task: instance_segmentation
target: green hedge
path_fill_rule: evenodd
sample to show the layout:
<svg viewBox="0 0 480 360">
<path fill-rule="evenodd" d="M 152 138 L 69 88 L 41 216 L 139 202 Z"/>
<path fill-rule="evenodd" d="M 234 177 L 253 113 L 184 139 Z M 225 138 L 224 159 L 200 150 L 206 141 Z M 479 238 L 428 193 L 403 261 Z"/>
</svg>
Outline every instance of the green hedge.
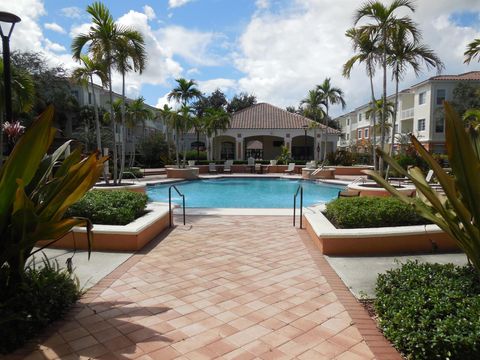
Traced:
<svg viewBox="0 0 480 360">
<path fill-rule="evenodd" d="M 460 267 L 452 265 L 428 264 L 419 264 L 415 262 L 408 262 L 399 269 L 389 271 L 385 274 L 379 275 L 376 288 L 376 299 L 374 304 L 380 323 L 386 337 L 409 359 L 429 360 L 434 359 L 456 359 L 467 360 L 480 359 L 480 284 L 478 276 L 470 266 Z"/>
<path fill-rule="evenodd" d="M 127 191 L 113 191 L 91 190 L 78 202 L 69 208 L 66 216 L 76 216 L 89 218 L 94 224 L 119 225 L 126 225 L 144 214 L 148 198 L 143 194 Z"/>
<path fill-rule="evenodd" d="M 360 228 L 379 227 L 402 226 L 423 224 L 427 224 L 428 221 L 416 214 L 411 207 L 392 197 L 354 197 L 352 198 L 341 198 L 333 200 L 326 205 L 325 216 L 338 228 Z"/>
<path fill-rule="evenodd" d="M 12 293 L 8 293 L 7 285 L 8 277 L 7 269 L 0 269 L 0 354 L 6 354 L 21 346 L 39 333 L 50 323 L 63 317 L 71 306 L 80 297 L 80 291 L 77 283 L 67 271 L 57 269 L 59 264 L 44 262 L 43 268 L 39 269 L 32 267 L 26 269 L 24 283 Z"/>
</svg>

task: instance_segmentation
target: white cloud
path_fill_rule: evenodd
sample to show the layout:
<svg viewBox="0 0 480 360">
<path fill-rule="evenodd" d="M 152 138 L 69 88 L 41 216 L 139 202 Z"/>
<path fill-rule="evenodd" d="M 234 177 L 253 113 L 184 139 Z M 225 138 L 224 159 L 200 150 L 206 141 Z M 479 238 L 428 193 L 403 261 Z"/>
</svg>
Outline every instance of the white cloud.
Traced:
<svg viewBox="0 0 480 360">
<path fill-rule="evenodd" d="M 63 8 L 60 10 L 63 16 L 70 18 L 78 18 L 82 17 L 83 10 L 81 8 L 74 6 L 70 7 L 67 7 Z"/>
<path fill-rule="evenodd" d="M 69 34 L 70 37 L 73 38 L 81 34 L 84 34 L 88 33 L 92 24 L 90 23 L 84 23 L 82 24 L 75 24 L 71 26 Z"/>
<path fill-rule="evenodd" d="M 156 18 L 156 15 L 154 10 L 151 6 L 147 5 L 143 6 L 144 14 L 147 16 L 148 20 L 152 20 Z"/>
<path fill-rule="evenodd" d="M 342 64 L 353 55 L 350 44 L 344 35 L 345 31 L 353 25 L 352 20 L 353 12 L 359 5 L 358 0 L 328 0 L 320 2 L 315 0 L 297 0 L 279 10 L 255 13 L 240 38 L 235 57 L 235 66 L 246 75 L 239 79 L 240 89 L 257 95 L 259 101 L 266 101 L 280 106 L 297 105 L 310 89 L 327 77 L 331 77 L 334 85 L 340 87 L 345 91 L 348 109 L 352 109 L 368 101 L 368 82 L 363 65 L 356 66 L 350 79 L 343 78 L 341 74 Z M 459 0 L 454 2 L 447 0 L 439 0 L 434 2 L 420 1 L 416 2 L 418 9 L 412 16 L 423 33 L 423 41 L 437 52 L 446 65 L 445 73 L 457 73 L 474 70 L 472 66 L 468 67 L 463 64 L 463 52 L 468 41 L 480 36 L 479 29 L 458 26 L 448 19 L 453 12 L 470 11 L 480 11 L 480 3 L 469 0 Z M 435 70 L 418 79 L 410 72 L 400 87 L 405 88 L 427 77 L 435 75 Z M 381 88 L 380 70 L 375 81 L 378 95 Z M 342 109 L 334 108 L 333 113 L 341 113 Z"/>
<path fill-rule="evenodd" d="M 63 46 L 57 43 L 55 43 L 49 40 L 50 39 L 45 39 L 44 42 L 46 51 L 47 50 L 49 50 L 55 52 L 65 52 L 66 50 L 67 49 Z"/>
<path fill-rule="evenodd" d="M 255 4 L 257 8 L 261 9 L 265 9 L 269 8 L 270 5 L 269 0 L 256 0 Z"/>
<path fill-rule="evenodd" d="M 55 32 L 63 34 L 67 32 L 58 24 L 56 23 L 45 23 L 44 26 L 45 28 Z"/>
<path fill-rule="evenodd" d="M 223 92 L 227 92 L 230 90 L 235 90 L 238 86 L 237 80 L 232 79 L 222 78 L 213 79 L 204 81 L 198 81 L 198 87 L 202 92 L 207 94 L 211 93 L 217 89 L 219 89 Z"/>
<path fill-rule="evenodd" d="M 169 3 L 169 8 L 175 8 L 183 6 L 188 3 L 192 1 L 193 0 L 169 0 L 168 5 Z"/>
<path fill-rule="evenodd" d="M 166 105 L 171 106 L 169 107 L 174 108 L 179 104 L 176 104 L 173 100 L 171 101 L 168 100 L 168 93 L 167 93 L 160 98 L 159 97 L 155 106 L 157 108 L 163 108 L 165 104 Z"/>
</svg>

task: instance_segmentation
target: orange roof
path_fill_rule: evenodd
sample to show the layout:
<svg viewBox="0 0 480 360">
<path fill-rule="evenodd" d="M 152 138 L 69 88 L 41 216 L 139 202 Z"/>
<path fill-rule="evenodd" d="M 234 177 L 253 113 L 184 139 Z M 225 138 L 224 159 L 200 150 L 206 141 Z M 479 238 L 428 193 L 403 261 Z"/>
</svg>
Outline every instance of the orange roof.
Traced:
<svg viewBox="0 0 480 360">
<path fill-rule="evenodd" d="M 480 80 L 480 71 L 470 71 L 472 72 L 468 72 L 456 75 L 441 75 L 435 76 L 429 79 L 430 80 L 476 80 Z"/>
<path fill-rule="evenodd" d="M 230 125 L 230 129 L 302 129 L 305 127 L 315 123 L 314 121 L 298 114 L 292 113 L 272 105 L 265 103 L 259 103 L 239 111 L 233 114 Z M 340 132 L 329 127 L 328 130 L 329 133 L 338 133 Z M 320 128 L 325 129 L 325 125 L 319 124 Z"/>
</svg>

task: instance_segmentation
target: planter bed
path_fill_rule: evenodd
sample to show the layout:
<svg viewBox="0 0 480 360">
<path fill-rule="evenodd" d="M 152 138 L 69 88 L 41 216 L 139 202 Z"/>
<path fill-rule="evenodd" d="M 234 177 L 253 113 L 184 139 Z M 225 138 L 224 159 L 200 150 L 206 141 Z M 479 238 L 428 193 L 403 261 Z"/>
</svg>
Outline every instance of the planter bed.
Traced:
<svg viewBox="0 0 480 360">
<path fill-rule="evenodd" d="M 453 239 L 437 226 L 432 224 L 428 225 L 403 226 L 393 227 L 371 228 L 341 229 L 336 228 L 322 213 L 304 214 L 307 231 L 315 244 L 324 255 L 340 255 L 342 256 L 392 254 L 411 253 L 430 253 L 434 251 L 444 252 L 449 251 L 458 251 L 459 249 Z"/>
<path fill-rule="evenodd" d="M 335 168 L 335 174 L 338 175 L 353 175 L 362 176 L 366 175 L 362 172 L 365 170 L 373 170 L 373 166 L 367 165 L 360 165 L 356 166 L 330 166 L 328 167 Z"/>
<path fill-rule="evenodd" d="M 98 185 L 98 184 L 92 188 L 93 190 L 112 191 L 121 190 L 125 190 L 134 192 L 143 193 L 143 195 L 146 191 L 146 185 L 137 183 L 133 184 L 131 183 L 127 183 L 129 184 L 125 184 L 116 186 Z"/>
<path fill-rule="evenodd" d="M 129 251 L 134 251 L 139 250 L 158 235 L 169 226 L 169 217 L 168 206 L 157 203 L 149 203 L 147 206 L 147 213 L 143 216 L 124 226 L 118 225 L 94 225 L 92 231 L 93 235 L 92 250 Z M 54 248 L 68 248 L 87 249 L 86 229 L 81 227 L 76 227 L 61 239 L 50 246 Z M 45 245 L 48 241 L 41 241 L 36 244 L 39 246 Z"/>
</svg>

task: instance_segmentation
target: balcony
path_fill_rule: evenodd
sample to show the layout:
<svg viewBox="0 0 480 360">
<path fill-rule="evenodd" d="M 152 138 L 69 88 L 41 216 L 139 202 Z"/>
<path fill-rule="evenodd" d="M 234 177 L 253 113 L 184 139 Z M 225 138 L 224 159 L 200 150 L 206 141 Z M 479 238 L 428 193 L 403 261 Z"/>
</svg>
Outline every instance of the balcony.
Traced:
<svg viewBox="0 0 480 360">
<path fill-rule="evenodd" d="M 413 118 L 414 114 L 414 107 L 407 109 L 401 111 L 400 114 L 400 120 L 408 119 L 409 118 Z"/>
</svg>

